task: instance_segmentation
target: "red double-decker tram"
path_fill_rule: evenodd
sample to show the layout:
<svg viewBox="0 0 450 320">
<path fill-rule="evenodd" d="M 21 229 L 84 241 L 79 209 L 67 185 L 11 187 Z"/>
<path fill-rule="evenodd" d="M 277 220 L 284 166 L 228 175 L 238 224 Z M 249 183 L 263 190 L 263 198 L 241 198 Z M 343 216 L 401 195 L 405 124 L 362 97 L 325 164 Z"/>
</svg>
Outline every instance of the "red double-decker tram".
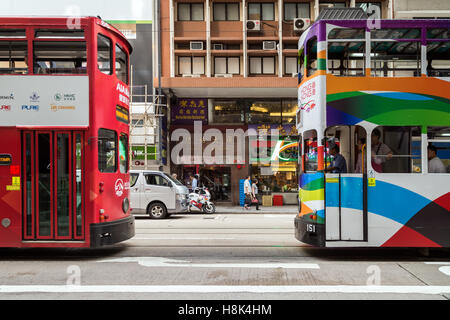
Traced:
<svg viewBox="0 0 450 320">
<path fill-rule="evenodd" d="M 129 207 L 129 58 L 132 48 L 123 35 L 116 29 L 99 18 L 84 17 L 77 18 L 0 18 L 0 247 L 98 247 L 123 241 L 134 236 L 134 220 Z"/>
</svg>

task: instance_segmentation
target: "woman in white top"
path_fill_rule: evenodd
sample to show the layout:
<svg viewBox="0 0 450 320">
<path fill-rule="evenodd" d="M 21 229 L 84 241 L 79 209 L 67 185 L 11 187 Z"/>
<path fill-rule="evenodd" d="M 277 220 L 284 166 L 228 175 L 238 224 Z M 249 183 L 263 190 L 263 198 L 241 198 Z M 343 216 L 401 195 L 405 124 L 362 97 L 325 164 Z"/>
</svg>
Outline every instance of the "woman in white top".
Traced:
<svg viewBox="0 0 450 320">
<path fill-rule="evenodd" d="M 254 181 L 252 185 L 252 195 L 254 200 L 255 198 L 258 202 L 255 202 L 256 208 L 256 210 L 260 210 L 259 207 L 258 191 L 258 185 L 257 187 L 258 181 L 257 179 L 254 179 Z"/>
</svg>

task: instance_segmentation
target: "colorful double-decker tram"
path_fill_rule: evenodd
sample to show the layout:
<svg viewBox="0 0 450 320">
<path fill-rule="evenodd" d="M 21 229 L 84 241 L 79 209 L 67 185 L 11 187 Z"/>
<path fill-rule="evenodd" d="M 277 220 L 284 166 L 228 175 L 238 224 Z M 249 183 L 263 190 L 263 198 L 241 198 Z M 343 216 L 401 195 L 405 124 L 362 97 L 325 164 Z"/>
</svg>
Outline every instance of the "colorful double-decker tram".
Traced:
<svg viewBox="0 0 450 320">
<path fill-rule="evenodd" d="M 319 20 L 303 33 L 299 42 L 300 69 L 298 93 L 297 127 L 301 142 L 300 209 L 295 221 L 296 239 L 315 246 L 336 247 L 450 247 L 450 20 Z"/>
<path fill-rule="evenodd" d="M 128 157 L 129 123 L 129 58 L 132 48 L 123 35 L 116 29 L 98 18 L 83 17 L 79 18 L 0 18 L 0 247 L 97 247 L 119 242 L 134 237 L 134 218 L 130 215 L 129 200 L 129 162 Z"/>
</svg>

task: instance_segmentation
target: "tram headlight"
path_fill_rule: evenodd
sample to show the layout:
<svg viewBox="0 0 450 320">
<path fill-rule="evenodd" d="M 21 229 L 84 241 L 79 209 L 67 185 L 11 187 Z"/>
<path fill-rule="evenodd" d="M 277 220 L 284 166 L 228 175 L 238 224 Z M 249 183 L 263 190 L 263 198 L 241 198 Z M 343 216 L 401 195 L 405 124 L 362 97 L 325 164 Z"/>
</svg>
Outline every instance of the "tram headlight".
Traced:
<svg viewBox="0 0 450 320">
<path fill-rule="evenodd" d="M 130 207 L 130 205 L 129 201 L 127 197 L 126 196 L 122 203 L 122 209 L 124 213 L 127 213 Z"/>
</svg>

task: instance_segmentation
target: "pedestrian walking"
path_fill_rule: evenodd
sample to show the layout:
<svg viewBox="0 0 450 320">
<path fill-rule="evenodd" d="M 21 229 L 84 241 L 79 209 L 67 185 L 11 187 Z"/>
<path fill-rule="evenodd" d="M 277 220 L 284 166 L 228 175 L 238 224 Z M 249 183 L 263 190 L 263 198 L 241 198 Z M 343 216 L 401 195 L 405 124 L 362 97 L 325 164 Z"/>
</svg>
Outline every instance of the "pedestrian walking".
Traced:
<svg viewBox="0 0 450 320">
<path fill-rule="evenodd" d="M 259 204 L 258 187 L 258 180 L 256 179 L 254 179 L 252 186 L 252 204 L 255 204 L 256 208 L 256 210 L 260 210 L 259 208 Z"/>
<path fill-rule="evenodd" d="M 251 181 L 251 177 L 249 175 L 244 182 L 244 192 L 245 196 L 244 209 L 249 210 L 249 206 L 251 205 L 252 193 Z"/>
</svg>

